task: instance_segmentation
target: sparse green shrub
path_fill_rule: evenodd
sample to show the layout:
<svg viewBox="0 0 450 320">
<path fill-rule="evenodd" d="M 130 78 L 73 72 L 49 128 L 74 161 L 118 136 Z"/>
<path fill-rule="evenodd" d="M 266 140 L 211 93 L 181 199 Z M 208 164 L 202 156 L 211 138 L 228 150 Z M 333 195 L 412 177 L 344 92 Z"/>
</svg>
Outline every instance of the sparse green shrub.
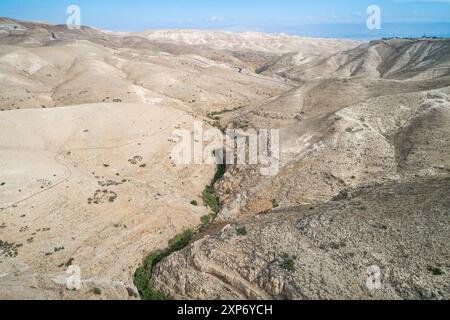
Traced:
<svg viewBox="0 0 450 320">
<path fill-rule="evenodd" d="M 198 230 L 201 232 L 207 230 L 211 224 L 214 217 L 214 214 L 209 214 L 211 215 L 205 215 L 201 217 L 201 221 L 202 223 Z"/>
<path fill-rule="evenodd" d="M 216 216 L 218 214 L 220 210 L 220 206 L 218 198 L 215 195 L 214 190 L 212 186 L 206 186 L 202 194 L 202 197 L 205 205 L 209 207 L 213 212 Z"/>
<path fill-rule="evenodd" d="M 148 255 L 144 262 L 144 265 L 136 270 L 134 276 L 134 283 L 137 288 L 141 298 L 144 300 L 166 300 L 166 297 L 152 288 L 151 278 L 152 276 L 152 270 L 155 264 L 161 261 L 165 257 L 170 254 L 167 252 L 158 251 Z"/>
<path fill-rule="evenodd" d="M 100 289 L 96 287 L 92 289 L 92 292 L 96 295 L 101 295 L 102 291 L 101 293 L 101 289 Z"/>
<path fill-rule="evenodd" d="M 226 165 L 222 164 L 218 164 L 216 168 L 216 172 L 212 183 L 212 186 L 214 186 L 216 182 L 220 180 L 224 175 L 226 171 Z"/>
<path fill-rule="evenodd" d="M 193 200 L 189 203 L 194 206 L 198 206 L 198 202 L 195 200 Z"/>
<path fill-rule="evenodd" d="M 178 235 L 171 240 L 169 242 L 169 251 L 173 252 L 178 251 L 182 249 L 188 245 L 192 238 L 194 234 L 194 232 L 190 229 L 189 229 Z"/>
<path fill-rule="evenodd" d="M 241 228 L 237 228 L 236 231 L 238 235 L 243 236 L 247 235 L 247 232 L 246 227 L 239 227 Z"/>
<path fill-rule="evenodd" d="M 169 299 L 152 288 L 152 272 L 155 265 L 171 254 L 182 249 L 189 244 L 195 232 L 189 229 L 178 235 L 169 241 L 169 247 L 162 251 L 156 251 L 147 256 L 144 261 L 144 265 L 136 270 L 134 276 L 134 283 L 137 288 L 142 299 L 147 300 L 165 300 Z"/>
<path fill-rule="evenodd" d="M 211 221 L 211 216 L 209 215 L 205 215 L 201 217 L 202 226 L 203 225 L 209 225 L 209 224 Z"/>
<path fill-rule="evenodd" d="M 296 257 L 294 256 L 291 257 L 291 256 L 285 253 L 282 256 L 282 258 L 281 267 L 286 270 L 291 272 L 295 272 L 296 271 L 295 267 L 295 263 Z"/>
<path fill-rule="evenodd" d="M 428 267 L 428 271 L 429 271 L 435 276 L 441 276 L 445 274 L 443 270 L 437 267 L 430 267 L 432 266 Z"/>
</svg>

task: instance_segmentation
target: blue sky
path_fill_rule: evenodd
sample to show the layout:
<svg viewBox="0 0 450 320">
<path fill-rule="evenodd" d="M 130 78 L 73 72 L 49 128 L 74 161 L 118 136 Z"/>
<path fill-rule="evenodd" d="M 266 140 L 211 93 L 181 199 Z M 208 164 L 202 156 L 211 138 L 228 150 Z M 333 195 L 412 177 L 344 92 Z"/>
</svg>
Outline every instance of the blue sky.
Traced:
<svg viewBox="0 0 450 320">
<path fill-rule="evenodd" d="M 361 32 L 367 33 L 367 30 L 358 30 L 353 24 L 364 26 L 368 16 L 366 10 L 369 5 L 376 4 L 381 8 L 382 21 L 386 28 L 380 34 L 395 33 L 398 28 L 404 33 L 450 34 L 450 0 L 424 0 L 420 1 L 406 0 L 250 0 L 167 0 L 163 1 L 141 0 L 24 0 L 0 0 L 0 16 L 4 16 L 27 20 L 44 21 L 55 23 L 65 23 L 67 18 L 66 9 L 71 4 L 79 5 L 82 13 L 82 24 L 110 30 L 131 31 L 165 28 L 185 28 L 218 29 L 237 31 L 249 30 L 270 32 L 303 33 L 318 33 L 323 36 L 331 36 L 337 32 L 333 26 L 323 27 L 329 24 L 340 24 L 342 35 Z"/>
</svg>

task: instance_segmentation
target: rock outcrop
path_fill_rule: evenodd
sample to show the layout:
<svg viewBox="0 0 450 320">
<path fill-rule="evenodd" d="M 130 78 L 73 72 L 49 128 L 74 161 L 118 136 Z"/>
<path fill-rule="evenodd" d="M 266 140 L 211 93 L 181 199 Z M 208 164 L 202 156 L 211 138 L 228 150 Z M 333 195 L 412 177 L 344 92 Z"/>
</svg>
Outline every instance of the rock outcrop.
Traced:
<svg viewBox="0 0 450 320">
<path fill-rule="evenodd" d="M 450 234 L 449 216 L 450 212 L 450 177 L 440 178 L 417 178 L 401 183 L 394 182 L 360 189 L 350 190 L 333 201 L 316 206 L 305 206 L 276 210 L 225 227 L 219 232 L 194 243 L 184 250 L 169 257 L 155 268 L 154 287 L 169 296 L 179 299 L 419 299 L 449 299 L 450 272 L 448 242 Z"/>
</svg>

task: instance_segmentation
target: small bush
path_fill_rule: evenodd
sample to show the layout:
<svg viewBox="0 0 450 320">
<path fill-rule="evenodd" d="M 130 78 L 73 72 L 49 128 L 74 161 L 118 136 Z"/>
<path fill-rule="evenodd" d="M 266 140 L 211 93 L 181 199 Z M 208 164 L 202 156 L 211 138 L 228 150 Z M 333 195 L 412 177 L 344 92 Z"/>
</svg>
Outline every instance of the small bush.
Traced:
<svg viewBox="0 0 450 320">
<path fill-rule="evenodd" d="M 296 257 L 294 256 L 292 257 L 285 253 L 282 257 L 281 267 L 286 270 L 291 272 L 295 272 L 296 271 L 295 267 L 295 263 Z"/>
<path fill-rule="evenodd" d="M 144 292 L 149 284 L 151 276 L 151 274 L 148 269 L 144 266 L 143 267 L 139 267 L 135 272 L 133 277 L 134 283 L 138 290 L 140 295 L 143 299 L 147 300 L 145 294 L 144 296 Z"/>
<path fill-rule="evenodd" d="M 226 171 L 226 166 L 223 164 L 218 164 L 216 168 L 216 172 L 214 177 L 213 180 L 212 185 L 213 185 L 223 177 Z"/>
<path fill-rule="evenodd" d="M 194 206 L 198 206 L 198 202 L 195 200 L 193 200 L 189 203 Z"/>
<path fill-rule="evenodd" d="M 239 227 L 241 228 L 237 228 L 236 231 L 238 235 L 243 236 L 247 235 L 247 232 L 246 227 Z"/>
<path fill-rule="evenodd" d="M 100 289 L 96 287 L 92 289 L 92 292 L 96 295 L 101 295 L 102 291 L 101 293 L 101 289 Z"/>
<path fill-rule="evenodd" d="M 154 301 L 161 301 L 168 300 L 168 297 L 167 297 L 161 293 L 153 289 L 149 286 L 150 287 L 145 288 L 143 292 L 143 298 L 144 296 L 145 300 Z"/>
<path fill-rule="evenodd" d="M 202 226 L 203 225 L 208 225 L 211 221 L 211 216 L 209 215 L 205 215 L 201 217 Z"/>
<path fill-rule="evenodd" d="M 428 271 L 429 271 L 435 276 L 441 276 L 445 274 L 443 270 L 439 268 L 435 267 L 428 267 Z"/>
<path fill-rule="evenodd" d="M 214 215 L 212 214 L 208 215 L 205 215 L 201 217 L 201 223 L 202 223 L 198 230 L 201 232 L 206 231 L 208 229 L 211 224 L 212 221 L 214 217 Z"/>
<path fill-rule="evenodd" d="M 204 215 L 204 216 L 200 218 L 200 220 L 202 223 L 201 228 L 200 226 L 200 230 L 204 230 L 208 229 L 209 225 L 210 225 L 212 220 L 212 216 L 210 215 Z"/>
<path fill-rule="evenodd" d="M 215 196 L 213 187 L 211 186 L 206 186 L 202 194 L 202 197 L 205 205 L 209 207 L 213 212 L 213 213 L 217 215 L 218 214 L 220 210 L 220 206 L 218 198 Z"/>
<path fill-rule="evenodd" d="M 192 238 L 194 234 L 194 233 L 190 228 L 179 235 L 178 235 L 171 240 L 169 242 L 169 249 L 171 252 L 178 251 L 182 249 L 188 245 Z"/>
</svg>

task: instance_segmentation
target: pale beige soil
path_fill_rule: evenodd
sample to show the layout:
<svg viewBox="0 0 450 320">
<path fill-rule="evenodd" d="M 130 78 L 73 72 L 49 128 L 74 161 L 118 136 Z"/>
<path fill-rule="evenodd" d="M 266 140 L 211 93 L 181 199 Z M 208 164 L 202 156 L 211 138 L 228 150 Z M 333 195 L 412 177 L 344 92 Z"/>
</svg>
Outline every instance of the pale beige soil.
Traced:
<svg viewBox="0 0 450 320">
<path fill-rule="evenodd" d="M 193 199 L 199 200 L 204 185 L 208 183 L 214 171 L 214 167 L 202 166 L 173 167 L 169 158 L 173 144 L 167 140 L 174 128 L 194 121 L 187 113 L 164 106 L 129 104 L 98 104 L 73 106 L 54 109 L 20 110 L 4 112 L 0 118 L 0 161 L 2 186 L 0 195 L 1 221 L 6 225 L 1 231 L 1 240 L 21 245 L 13 259 L 8 259 L 2 254 L 0 261 L 1 286 L 0 293 L 1 298 L 88 298 L 93 296 L 88 290 L 98 286 L 107 298 L 128 298 L 126 287 L 133 288 L 131 276 L 143 257 L 152 250 L 165 247 L 168 240 L 185 229 L 194 227 L 200 223 L 200 217 L 208 212 L 207 208 L 189 205 Z M 65 290 L 58 282 L 58 276 L 65 276 L 66 264 L 70 259 L 81 268 L 83 280 L 88 281 L 78 293 Z M 135 158 L 139 160 L 135 165 L 128 160 Z"/>
</svg>

